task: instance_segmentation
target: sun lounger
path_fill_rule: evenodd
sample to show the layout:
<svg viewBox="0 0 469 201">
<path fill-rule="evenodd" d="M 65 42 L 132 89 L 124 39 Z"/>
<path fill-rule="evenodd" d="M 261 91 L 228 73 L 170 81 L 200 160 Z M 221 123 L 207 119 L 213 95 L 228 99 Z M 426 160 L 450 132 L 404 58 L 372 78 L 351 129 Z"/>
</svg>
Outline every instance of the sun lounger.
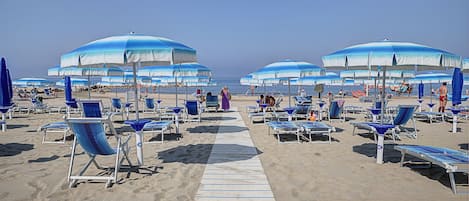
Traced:
<svg viewBox="0 0 469 201">
<path fill-rule="evenodd" d="M 215 108 L 215 112 L 217 112 L 220 106 L 218 102 L 218 96 L 206 96 L 206 107 L 208 112 L 209 110 L 209 108 Z"/>
<path fill-rule="evenodd" d="M 70 131 L 69 127 L 66 122 L 52 122 L 54 123 L 50 123 L 40 126 L 37 130 L 37 132 L 41 132 L 43 133 L 42 144 L 51 143 L 59 143 L 64 144 L 66 140 L 66 137 L 67 135 Z M 47 140 L 47 134 L 49 133 L 62 133 L 63 135 L 63 140 L 61 141 L 51 141 Z"/>
<path fill-rule="evenodd" d="M 161 135 L 161 141 L 156 141 L 144 142 L 145 144 L 154 143 L 163 143 L 164 141 L 165 130 L 170 132 L 165 134 L 171 134 L 171 128 L 172 121 L 151 121 L 153 122 L 146 123 L 142 130 L 144 134 L 145 133 L 150 133 L 154 135 L 158 133 L 162 134 Z"/>
<path fill-rule="evenodd" d="M 280 140 L 280 135 L 285 135 L 285 134 L 289 135 L 293 135 L 292 134 L 297 136 L 297 143 L 300 143 L 300 127 L 299 127 L 294 123 L 290 121 L 271 121 L 273 122 L 268 122 L 267 125 L 269 127 L 269 131 L 268 133 L 270 136 L 270 131 L 272 128 L 274 136 L 275 135 L 277 135 L 278 143 L 285 143 Z"/>
<path fill-rule="evenodd" d="M 349 106 L 344 106 L 344 113 L 349 113 L 356 114 L 366 112 L 366 111 L 363 107 L 357 106 L 347 105 Z"/>
<path fill-rule="evenodd" d="M 415 120 L 413 119 L 413 115 L 417 107 L 416 105 L 399 105 L 398 107 L 398 111 L 397 116 L 393 117 L 391 121 L 386 121 L 385 124 L 391 124 L 397 126 L 393 129 L 390 129 L 392 136 L 394 142 L 396 138 L 400 138 L 400 134 L 406 132 L 404 133 L 408 136 L 416 139 L 417 137 L 417 130 L 415 124 Z M 351 123 L 354 128 L 352 133 L 355 135 L 355 130 L 358 129 L 362 129 L 367 130 L 376 134 L 377 134 L 375 129 L 371 126 L 368 125 L 372 122 L 353 122 Z M 410 130 L 402 127 L 410 121 L 411 121 L 413 126 L 413 130 Z M 376 141 L 376 137 L 375 135 L 375 139 Z"/>
<path fill-rule="evenodd" d="M 197 100 L 187 100 L 185 104 L 186 110 L 186 121 L 191 121 L 200 122 L 201 120 L 201 116 L 202 112 L 199 106 L 199 104 Z"/>
<path fill-rule="evenodd" d="M 300 127 L 304 135 L 309 135 L 309 142 L 312 143 L 312 135 L 327 135 L 329 140 L 328 141 L 329 145 L 331 142 L 331 132 L 336 130 L 335 129 L 335 128 L 330 126 L 326 124 L 321 122 L 304 121 L 302 122 L 296 122 L 296 125 Z M 323 142 L 318 142 L 321 143 Z"/>
<path fill-rule="evenodd" d="M 458 192 L 454 177 L 454 173 L 458 172 L 469 173 L 469 155 L 466 153 L 446 148 L 428 146 L 412 145 L 404 145 L 400 146 L 395 146 L 394 149 L 400 151 L 402 155 L 401 158 L 401 166 L 404 166 L 405 155 L 410 155 L 429 162 L 431 167 L 432 164 L 434 164 L 444 168 L 449 175 L 451 186 L 453 193 L 458 194 L 468 194 L 469 191 L 462 192 Z"/>
<path fill-rule="evenodd" d="M 154 98 L 145 98 L 144 105 L 143 113 L 149 113 L 156 114 L 157 110 L 157 108 L 154 101 Z"/>
<path fill-rule="evenodd" d="M 68 174 L 69 187 L 75 187 L 77 180 L 106 180 L 106 187 L 110 187 L 111 184 L 117 182 L 117 175 L 124 160 L 126 160 L 129 166 L 132 166 L 128 156 L 128 152 L 129 148 L 128 143 L 131 135 L 124 137 L 116 132 L 111 121 L 100 118 L 72 118 L 65 120 L 75 135 L 71 153 L 70 164 Z M 73 175 L 73 167 L 76 155 L 75 154 L 77 143 L 81 146 L 90 159 L 76 175 Z M 96 160 L 98 155 L 106 156 L 115 155 L 115 166 L 112 168 L 104 168 L 99 165 Z M 110 175 L 103 176 L 102 172 L 97 175 L 83 175 L 92 163 L 99 169 L 107 171 Z M 105 123 L 117 141 L 117 147 L 115 148 L 108 143 L 104 127 Z"/>
<path fill-rule="evenodd" d="M 414 116 L 415 118 L 422 119 L 429 121 L 430 125 L 431 124 L 436 120 L 440 120 L 438 121 L 443 122 L 444 120 L 445 113 L 441 112 L 431 112 L 425 111 L 427 112 L 416 112 Z"/>
</svg>

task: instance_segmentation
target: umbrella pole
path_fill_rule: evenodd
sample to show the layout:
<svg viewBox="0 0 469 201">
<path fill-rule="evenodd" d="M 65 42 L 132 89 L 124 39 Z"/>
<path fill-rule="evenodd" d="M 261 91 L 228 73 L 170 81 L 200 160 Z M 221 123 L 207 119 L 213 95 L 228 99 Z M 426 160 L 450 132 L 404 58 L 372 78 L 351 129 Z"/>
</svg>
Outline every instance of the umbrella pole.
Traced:
<svg viewBox="0 0 469 201">
<path fill-rule="evenodd" d="M 5 113 L 2 113 L 2 132 L 5 132 L 6 130 L 6 126 Z"/>
<path fill-rule="evenodd" d="M 386 66 L 384 66 L 383 69 L 383 81 L 382 85 L 381 102 L 381 124 L 385 123 L 384 122 L 385 103 L 385 98 L 386 94 L 385 87 L 386 70 Z M 378 75 L 379 77 L 379 72 Z"/>
<path fill-rule="evenodd" d="M 291 89 L 290 82 L 290 78 L 288 78 L 288 92 L 289 98 L 288 99 L 289 107 L 291 107 L 291 100 L 290 93 L 291 95 L 290 91 Z"/>
<path fill-rule="evenodd" d="M 139 118 L 139 114 L 138 99 L 138 94 L 137 81 L 136 76 L 137 78 L 136 71 L 137 73 L 136 67 L 136 63 L 133 63 L 133 73 L 134 89 L 135 94 L 134 92 L 135 105 L 136 115 L 136 119 L 138 122 Z"/>
<path fill-rule="evenodd" d="M 175 93 L 176 91 L 176 107 L 178 107 L 178 85 L 177 76 L 175 76 L 175 81 L 176 87 L 175 91 L 176 89 Z"/>
<path fill-rule="evenodd" d="M 91 87 L 90 76 L 90 72 L 88 72 L 88 98 L 91 99 Z"/>
</svg>

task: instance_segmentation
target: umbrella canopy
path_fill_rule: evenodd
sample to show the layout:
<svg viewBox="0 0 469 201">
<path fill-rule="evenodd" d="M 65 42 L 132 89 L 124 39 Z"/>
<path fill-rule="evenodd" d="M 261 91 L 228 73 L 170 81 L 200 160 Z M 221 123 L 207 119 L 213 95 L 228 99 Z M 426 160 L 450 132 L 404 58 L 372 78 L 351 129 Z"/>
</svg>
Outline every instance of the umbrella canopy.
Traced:
<svg viewBox="0 0 469 201">
<path fill-rule="evenodd" d="M 240 85 L 255 86 L 271 86 L 274 84 L 278 84 L 280 83 L 280 79 L 275 78 L 267 79 L 258 79 L 254 78 L 253 72 L 249 74 L 240 78 Z"/>
<path fill-rule="evenodd" d="M 379 72 L 381 77 L 382 76 L 382 72 L 380 72 L 372 70 L 361 70 L 357 69 L 359 70 L 345 70 L 340 72 L 340 77 L 343 78 L 363 79 L 367 79 L 374 78 L 378 77 Z M 414 71 L 408 70 L 388 70 L 386 76 L 388 78 L 411 78 L 415 77 L 415 75 Z"/>
<path fill-rule="evenodd" d="M 452 78 L 453 77 L 449 74 L 443 72 L 427 71 L 428 72 L 418 74 L 413 78 L 408 80 L 410 84 L 429 83 L 436 83 L 447 82 L 451 82 Z"/>
<path fill-rule="evenodd" d="M 275 78 L 296 78 L 308 76 L 320 76 L 325 75 L 325 70 L 318 66 L 306 62 L 290 60 L 283 60 L 285 61 L 276 62 L 268 65 L 254 72 L 254 78 L 258 79 Z"/>
<path fill-rule="evenodd" d="M 104 82 L 122 83 L 132 83 L 133 81 L 133 75 L 124 75 L 122 76 L 107 76 L 101 77 L 101 81 Z M 146 76 L 137 76 L 136 81 L 140 84 L 146 82 L 151 82 L 151 78 Z"/>
<path fill-rule="evenodd" d="M 325 67 L 357 67 L 380 66 L 409 66 L 412 68 L 406 67 L 406 69 L 414 69 L 415 66 L 420 66 L 431 67 L 435 66 L 440 67 L 455 67 L 460 65 L 460 57 L 454 54 L 441 50 L 414 43 L 404 42 L 395 42 L 384 40 L 385 41 L 374 42 L 356 45 L 348 47 L 325 56 L 322 59 Z"/>
<path fill-rule="evenodd" d="M 318 66 L 311 64 L 307 62 L 290 60 L 283 60 L 285 61 L 276 62 L 268 65 L 258 70 L 253 73 L 254 78 L 259 79 L 279 79 L 288 81 L 289 91 L 289 97 L 288 101 L 289 103 L 289 107 L 291 107 L 290 88 L 290 78 L 299 78 L 309 76 L 321 76 L 325 75 L 325 70 Z"/>
<path fill-rule="evenodd" d="M 463 60 L 463 63 L 462 67 L 463 71 L 465 71 L 469 70 L 469 58 L 467 58 Z"/>
<path fill-rule="evenodd" d="M 65 77 L 69 77 L 71 83 L 71 87 L 78 88 L 84 88 L 88 87 L 88 80 L 86 79 L 75 78 L 71 78 L 68 76 Z M 57 84 L 55 85 L 65 87 L 65 83 L 64 80 L 61 80 L 55 83 Z"/>
<path fill-rule="evenodd" d="M 12 92 L 11 81 L 10 77 L 9 72 L 6 66 L 6 61 L 3 57 L 1 60 L 0 75 L 0 112 L 4 113 L 8 111 L 8 110 L 12 105 L 12 96 L 13 96 Z"/>
<path fill-rule="evenodd" d="M 13 85 L 19 87 L 47 87 L 54 86 L 54 82 L 43 78 L 21 78 L 12 82 Z"/>
<path fill-rule="evenodd" d="M 62 68 L 58 67 L 48 68 L 48 76 L 60 76 L 58 77 L 67 76 L 121 76 L 124 74 L 123 70 L 117 67 L 105 68 L 86 68 L 72 67 Z"/>
<path fill-rule="evenodd" d="M 318 76 L 310 76 L 299 78 L 298 77 L 297 84 L 300 85 L 315 85 L 319 84 L 332 85 L 340 85 L 342 82 L 342 80 L 339 75 L 334 75 L 328 74 L 330 75 Z"/>
<path fill-rule="evenodd" d="M 325 56 L 322 59 L 325 67 L 330 68 L 334 68 L 336 67 L 350 69 L 362 69 L 371 70 L 372 66 L 380 68 L 383 67 L 383 88 L 385 87 L 386 71 L 386 67 L 391 67 L 394 69 L 414 69 L 419 66 L 423 66 L 426 68 L 434 67 L 438 68 L 447 67 L 458 67 L 461 63 L 460 57 L 454 54 L 441 50 L 413 43 L 405 42 L 395 42 L 384 40 L 385 41 L 374 42 L 356 45 L 348 47 Z M 381 101 L 384 106 L 386 92 L 384 89 L 381 97 Z M 381 116 L 382 122 L 384 118 L 384 107 L 382 107 Z"/>
<path fill-rule="evenodd" d="M 148 76 L 152 77 L 165 76 L 202 76 L 211 77 L 211 71 L 209 68 L 198 63 L 193 62 L 191 63 L 182 63 L 177 65 L 161 66 L 150 66 L 144 67 L 138 70 L 137 75 L 140 76 Z"/>
<path fill-rule="evenodd" d="M 127 66 L 130 64 L 135 64 L 140 63 L 141 66 L 164 65 L 196 61 L 196 51 L 193 49 L 187 46 L 172 40 L 164 38 L 131 33 L 126 35 L 108 37 L 88 43 L 66 54 L 62 55 L 61 60 L 61 67 L 78 66 L 90 66 L 103 67 L 103 64 L 114 66 Z"/>
<path fill-rule="evenodd" d="M 455 68 L 453 73 L 452 82 L 452 102 L 453 106 L 461 104 L 461 102 L 462 90 L 464 81 L 463 74 L 460 68 Z"/>
<path fill-rule="evenodd" d="M 423 83 L 419 83 L 418 86 L 418 99 L 421 100 L 423 98 L 424 94 L 424 85 Z"/>
</svg>

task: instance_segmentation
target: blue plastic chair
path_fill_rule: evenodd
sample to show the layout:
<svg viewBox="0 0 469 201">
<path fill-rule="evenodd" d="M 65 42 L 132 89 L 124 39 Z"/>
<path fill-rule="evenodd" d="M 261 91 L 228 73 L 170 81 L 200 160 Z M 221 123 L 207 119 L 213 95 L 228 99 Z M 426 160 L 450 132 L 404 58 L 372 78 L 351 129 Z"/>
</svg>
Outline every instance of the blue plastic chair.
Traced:
<svg viewBox="0 0 469 201">
<path fill-rule="evenodd" d="M 123 109 L 124 107 L 122 103 L 120 98 L 111 98 L 111 105 L 114 111 L 112 111 L 116 114 L 120 114 L 122 115 L 122 119 L 124 119 L 124 113 Z"/>
<path fill-rule="evenodd" d="M 342 118 L 342 116 L 344 104 L 342 102 L 339 106 L 339 101 L 332 101 L 330 104 L 328 116 L 329 121 L 331 121 L 333 119 L 342 119 L 340 120 L 345 121 L 345 118 Z"/>
<path fill-rule="evenodd" d="M 69 187 L 75 187 L 78 180 L 106 180 L 106 187 L 110 187 L 113 182 L 117 182 L 117 174 L 124 160 L 126 160 L 130 168 L 132 165 L 128 157 L 128 143 L 132 135 L 127 136 L 126 139 L 122 139 L 122 136 L 117 134 L 111 122 L 111 121 L 100 118 L 71 118 L 66 120 L 67 123 L 75 135 L 72 149 L 69 169 L 68 174 Z M 108 170 L 111 175 L 107 176 L 101 176 L 102 172 L 97 175 L 83 175 L 92 163 L 100 170 L 105 170 L 109 168 L 102 168 L 97 162 L 95 157 L 99 155 L 107 156 L 111 155 L 115 155 L 115 162 L 114 171 L 110 171 Z M 76 175 L 73 175 L 73 167 L 76 155 L 75 154 L 77 144 L 79 144 L 87 154 L 90 159 Z M 117 147 L 114 148 L 108 143 L 105 131 L 104 124 L 106 124 L 117 141 Z M 123 157 L 119 158 L 122 153 Z"/>
<path fill-rule="evenodd" d="M 417 131 L 415 121 L 413 117 L 415 112 L 418 107 L 417 105 L 400 105 L 398 106 L 397 115 L 392 119 L 392 124 L 396 126 L 397 131 L 400 132 L 405 131 L 409 137 L 411 137 L 416 139 L 417 137 Z M 411 132 L 409 129 L 405 129 L 403 126 L 407 124 L 411 119 L 413 125 L 413 129 Z"/>
<path fill-rule="evenodd" d="M 79 99 L 78 104 L 82 110 L 82 116 L 86 118 L 102 118 L 103 116 L 102 112 L 103 108 L 102 105 L 102 101 L 97 99 L 90 99 L 86 100 L 80 100 Z"/>
<path fill-rule="evenodd" d="M 198 101 L 194 100 L 188 100 L 185 105 L 186 107 L 186 121 L 195 121 L 200 122 L 201 120 L 201 111 L 199 110 Z M 194 116 L 196 117 L 195 120 L 191 119 L 190 116 Z"/>
<path fill-rule="evenodd" d="M 207 109 L 211 108 L 215 108 L 215 111 L 218 111 L 219 105 L 218 100 L 218 96 L 207 96 L 206 99 L 206 107 Z"/>
<path fill-rule="evenodd" d="M 154 98 L 145 98 L 145 106 L 143 112 L 146 113 L 156 113 L 156 108 L 154 100 Z"/>
</svg>

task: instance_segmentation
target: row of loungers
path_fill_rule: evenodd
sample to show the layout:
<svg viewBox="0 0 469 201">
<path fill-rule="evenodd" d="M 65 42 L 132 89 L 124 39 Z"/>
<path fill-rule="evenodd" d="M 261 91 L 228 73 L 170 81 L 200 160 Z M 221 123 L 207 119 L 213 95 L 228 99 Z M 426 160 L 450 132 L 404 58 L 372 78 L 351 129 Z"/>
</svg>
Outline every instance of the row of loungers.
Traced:
<svg viewBox="0 0 469 201">
<path fill-rule="evenodd" d="M 296 135 L 296 142 L 299 143 L 301 142 L 300 138 L 303 137 L 307 138 L 310 143 L 313 143 L 312 138 L 313 135 L 324 135 L 328 137 L 328 141 L 326 143 L 332 143 L 331 132 L 335 132 L 335 128 L 326 124 L 322 122 L 301 121 L 297 122 L 287 121 L 272 121 L 267 123 L 267 125 L 269 128 L 268 134 L 270 135 L 272 130 L 272 134 L 277 136 L 278 143 L 284 143 L 284 141 L 281 141 L 281 135 Z M 324 143 L 322 140 L 318 143 Z"/>
</svg>

